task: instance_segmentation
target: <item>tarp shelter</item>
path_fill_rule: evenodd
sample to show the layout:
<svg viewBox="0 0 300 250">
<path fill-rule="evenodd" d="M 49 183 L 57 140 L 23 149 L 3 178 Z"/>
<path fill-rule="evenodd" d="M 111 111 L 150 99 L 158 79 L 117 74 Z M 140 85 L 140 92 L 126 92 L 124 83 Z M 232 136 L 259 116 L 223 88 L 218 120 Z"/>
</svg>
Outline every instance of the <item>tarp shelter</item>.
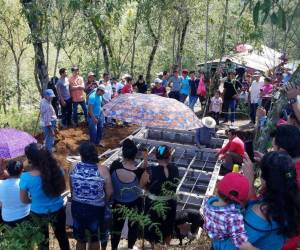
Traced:
<svg viewBox="0 0 300 250">
<path fill-rule="evenodd" d="M 265 72 L 270 69 L 276 66 L 281 62 L 280 59 L 281 53 L 270 48 L 266 46 L 262 45 L 260 49 L 255 49 L 250 45 L 244 44 L 246 45 L 238 45 L 236 49 L 236 53 L 232 55 L 224 56 L 221 60 L 221 67 L 225 71 L 229 70 L 233 70 L 239 67 L 245 67 L 249 72 L 254 71 L 259 70 L 257 71 Z M 217 59 L 207 62 L 209 70 L 215 70 L 218 66 L 220 59 Z M 205 63 L 201 63 L 197 65 L 202 68 Z"/>
</svg>

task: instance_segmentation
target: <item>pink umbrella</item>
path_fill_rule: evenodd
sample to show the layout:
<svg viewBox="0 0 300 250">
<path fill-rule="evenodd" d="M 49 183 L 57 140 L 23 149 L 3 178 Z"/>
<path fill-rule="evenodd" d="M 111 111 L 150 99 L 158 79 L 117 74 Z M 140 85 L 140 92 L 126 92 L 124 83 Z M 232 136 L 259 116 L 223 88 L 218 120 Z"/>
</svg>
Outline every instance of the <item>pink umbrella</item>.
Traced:
<svg viewBox="0 0 300 250">
<path fill-rule="evenodd" d="M 1 128 L 0 131 L 0 158 L 8 159 L 9 158 L 13 158 L 24 155 L 24 150 L 27 145 L 31 143 L 37 143 L 36 139 L 29 134 L 25 132 L 12 128 Z"/>
</svg>

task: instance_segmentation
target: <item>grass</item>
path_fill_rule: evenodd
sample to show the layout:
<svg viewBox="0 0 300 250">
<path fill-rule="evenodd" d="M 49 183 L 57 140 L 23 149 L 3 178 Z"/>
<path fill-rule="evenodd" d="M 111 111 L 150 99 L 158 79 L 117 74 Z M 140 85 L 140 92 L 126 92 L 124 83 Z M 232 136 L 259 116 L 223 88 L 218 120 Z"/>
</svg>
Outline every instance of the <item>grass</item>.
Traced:
<svg viewBox="0 0 300 250">
<path fill-rule="evenodd" d="M 7 114 L 1 113 L 0 114 L 0 128 L 8 127 L 15 128 L 20 130 L 25 131 L 33 135 L 35 135 L 40 132 L 40 128 L 39 124 L 38 117 L 39 112 L 37 108 L 31 107 L 19 111 L 14 107 L 13 107 L 8 110 Z"/>
</svg>

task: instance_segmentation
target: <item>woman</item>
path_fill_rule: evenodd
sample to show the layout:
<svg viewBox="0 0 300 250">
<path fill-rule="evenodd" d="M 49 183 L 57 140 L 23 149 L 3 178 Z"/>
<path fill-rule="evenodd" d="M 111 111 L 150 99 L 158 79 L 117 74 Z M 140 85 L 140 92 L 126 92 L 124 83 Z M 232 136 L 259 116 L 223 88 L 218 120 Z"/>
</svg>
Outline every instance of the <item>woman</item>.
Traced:
<svg viewBox="0 0 300 250">
<path fill-rule="evenodd" d="M 295 236 L 299 233 L 300 211 L 300 207 L 299 190 L 297 184 L 295 167 L 292 158 L 285 152 L 270 152 L 263 157 L 260 166 L 261 170 L 262 188 L 263 192 L 260 199 L 250 203 L 247 208 L 244 216 L 245 226 L 250 243 L 261 250 L 267 249 L 278 250 L 282 249 L 284 242 L 287 238 Z M 253 166 L 248 157 L 246 157 L 245 164 L 245 173 L 249 176 L 249 180 L 253 180 Z"/>
<path fill-rule="evenodd" d="M 117 208 L 124 207 L 133 210 L 140 210 L 142 204 L 141 195 L 141 190 L 139 186 L 139 181 L 144 169 L 141 168 L 137 168 L 137 163 L 135 162 L 135 158 L 138 151 L 137 147 L 132 140 L 127 139 L 123 142 L 122 149 L 123 161 L 117 160 L 112 163 L 110 170 L 114 192 L 113 193 L 113 209 L 119 210 Z M 120 240 L 121 233 L 125 220 L 125 219 L 120 212 L 116 211 L 113 214 L 113 223 L 111 231 L 111 244 L 112 250 L 118 249 L 118 245 Z M 136 223 L 132 223 L 129 219 L 128 226 L 128 248 L 132 249 L 135 243 L 138 236 L 138 226 Z"/>
<path fill-rule="evenodd" d="M 146 228 L 146 237 L 154 248 L 154 244 L 159 242 L 162 237 L 163 243 L 169 245 L 173 231 L 176 215 L 176 206 L 177 204 L 175 196 L 176 189 L 178 184 L 179 176 L 178 168 L 170 162 L 171 151 L 169 147 L 163 145 L 156 148 L 156 158 L 158 162 L 158 166 L 150 166 L 149 171 L 145 171 L 141 180 L 141 187 L 145 188 L 148 192 L 146 200 L 146 213 L 150 216 L 152 223 L 157 223 L 157 226 Z M 157 203 L 162 203 L 167 209 L 164 216 L 158 214 L 154 208 Z"/>
<path fill-rule="evenodd" d="M 147 91 L 147 85 L 144 79 L 143 75 L 139 75 L 138 77 L 138 81 L 133 85 L 137 87 L 138 93 L 140 93 L 145 94 Z"/>
<path fill-rule="evenodd" d="M 66 187 L 62 169 L 58 165 L 57 161 L 53 157 L 50 152 L 45 149 L 39 147 L 36 143 L 31 143 L 25 149 L 25 153 L 31 168 L 31 170 L 22 174 L 20 178 L 20 193 L 21 201 L 26 204 L 31 204 L 31 215 L 42 223 L 42 230 L 45 238 L 40 248 L 43 249 L 49 249 L 49 231 L 48 222 L 46 225 L 45 220 L 49 220 L 54 230 L 55 235 L 59 243 L 60 249 L 64 250 L 68 250 L 70 249 L 65 227 L 66 225 L 66 217 L 65 210 L 63 206 L 63 199 L 61 195 L 64 191 Z"/>
<path fill-rule="evenodd" d="M 72 196 L 72 202 L 71 209 L 73 220 L 73 233 L 74 237 L 77 241 L 77 250 L 86 250 L 86 242 L 85 231 L 90 232 L 90 250 L 99 250 L 100 248 L 98 236 L 99 228 L 104 229 L 103 225 L 104 219 L 105 205 L 112 195 L 112 187 L 110 175 L 108 169 L 104 166 L 98 166 L 99 161 L 96 147 L 91 142 L 87 142 L 80 145 L 79 150 L 81 158 L 81 162 L 77 163 L 70 171 L 70 184 Z M 107 240 L 103 238 L 101 240 L 101 249 L 105 249 L 107 244 Z M 101 236 L 105 236 L 103 231 L 101 231 Z"/>
<path fill-rule="evenodd" d="M 23 166 L 22 162 L 18 161 L 9 161 L 7 166 L 8 178 L 5 180 L 0 180 L 0 202 L 2 206 L 2 218 L 5 224 L 9 225 L 9 226 L 13 227 L 27 219 L 30 212 L 30 205 L 22 203 L 20 199 L 20 190 L 19 185 L 20 179 L 19 177 L 23 170 Z"/>
</svg>

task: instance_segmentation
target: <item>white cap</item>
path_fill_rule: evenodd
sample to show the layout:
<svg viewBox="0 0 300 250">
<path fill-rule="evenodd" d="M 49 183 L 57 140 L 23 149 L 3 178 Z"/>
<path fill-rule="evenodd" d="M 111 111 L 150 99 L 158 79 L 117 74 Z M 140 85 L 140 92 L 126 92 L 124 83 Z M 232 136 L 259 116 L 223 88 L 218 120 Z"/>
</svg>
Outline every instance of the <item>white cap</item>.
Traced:
<svg viewBox="0 0 300 250">
<path fill-rule="evenodd" d="M 97 90 L 101 90 L 105 92 L 106 92 L 106 87 L 102 84 L 100 84 L 97 88 Z"/>
<path fill-rule="evenodd" d="M 163 72 L 159 72 L 158 74 L 157 72 L 157 76 L 163 76 Z"/>
<path fill-rule="evenodd" d="M 162 80 L 158 78 L 157 77 L 154 81 L 154 83 L 162 83 Z"/>
</svg>

